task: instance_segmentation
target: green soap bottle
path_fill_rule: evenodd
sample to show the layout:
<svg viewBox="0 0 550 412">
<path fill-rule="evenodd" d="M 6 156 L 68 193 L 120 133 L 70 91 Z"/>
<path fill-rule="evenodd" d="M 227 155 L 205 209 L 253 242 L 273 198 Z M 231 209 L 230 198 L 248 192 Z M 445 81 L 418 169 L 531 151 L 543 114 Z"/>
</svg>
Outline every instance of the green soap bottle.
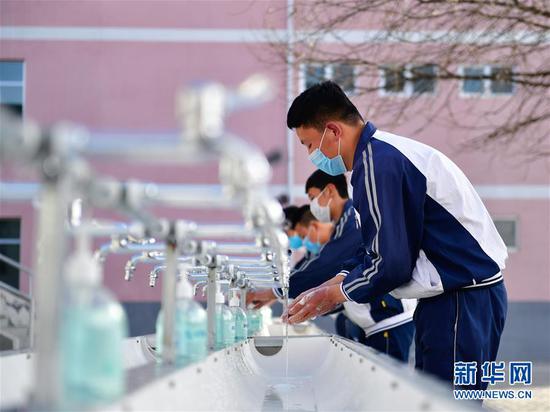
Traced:
<svg viewBox="0 0 550 412">
<path fill-rule="evenodd" d="M 261 330 L 262 326 L 262 319 L 261 315 L 258 310 L 251 309 L 247 311 L 248 323 L 248 336 L 250 337 L 254 336 Z"/>
<path fill-rule="evenodd" d="M 76 252 L 70 257 L 65 270 L 66 292 L 62 303 L 63 307 L 61 322 L 60 352 L 62 387 L 62 403 L 64 408 L 75 409 L 86 408 L 114 401 L 125 393 L 125 373 L 123 359 L 123 341 L 128 335 L 128 325 L 126 315 L 123 308 L 109 291 L 102 287 L 102 277 L 101 268 L 92 255 L 89 240 L 84 232 L 78 235 Z"/>
<path fill-rule="evenodd" d="M 178 281 L 176 294 L 177 298 L 176 305 L 174 339 L 175 339 L 176 363 L 181 366 L 200 361 L 206 357 L 208 352 L 207 343 L 207 314 L 203 307 L 198 303 L 194 301 L 193 288 L 185 275 Z M 156 338 L 157 352 L 162 356 L 163 319 L 162 309 L 159 313 L 156 324 Z"/>
<path fill-rule="evenodd" d="M 233 345 L 235 341 L 235 326 L 234 317 L 231 311 L 225 304 L 225 298 L 222 292 L 218 289 L 216 293 L 216 306 L 215 311 L 216 329 L 215 350 L 220 350 L 226 347 Z"/>
<path fill-rule="evenodd" d="M 240 304 L 240 300 L 237 294 L 237 290 L 231 290 L 232 296 L 229 302 L 229 307 L 233 315 L 235 323 L 235 342 L 239 342 L 247 339 L 248 335 L 248 321 L 246 313 L 239 305 Z"/>
</svg>

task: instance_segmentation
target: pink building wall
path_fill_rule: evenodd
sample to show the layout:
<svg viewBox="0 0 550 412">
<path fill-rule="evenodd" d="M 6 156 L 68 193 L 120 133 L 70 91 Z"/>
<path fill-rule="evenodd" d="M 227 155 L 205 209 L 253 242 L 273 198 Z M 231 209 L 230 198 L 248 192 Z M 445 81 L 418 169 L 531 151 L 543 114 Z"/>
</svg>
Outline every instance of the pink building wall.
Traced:
<svg viewBox="0 0 550 412">
<path fill-rule="evenodd" d="M 0 58 L 25 60 L 25 115 L 43 124 L 50 124 L 59 120 L 70 120 L 84 125 L 94 133 L 122 133 L 126 135 L 153 133 L 176 133 L 179 127 L 174 108 L 175 94 L 180 86 L 196 80 L 214 80 L 233 86 L 252 73 L 261 72 L 268 74 L 276 83 L 278 94 L 273 101 L 261 107 L 231 116 L 227 128 L 259 146 L 265 153 L 276 149 L 286 153 L 286 68 L 268 59 L 270 46 L 262 37 L 266 28 L 285 29 L 284 1 L 147 1 L 133 2 L 131 8 L 125 1 L 73 2 L 0 0 L 0 24 L 2 28 L 11 27 L 30 29 L 41 27 L 73 30 L 62 39 L 0 39 Z M 420 123 L 420 118 L 392 127 L 392 119 L 376 110 L 383 97 L 377 99 L 353 98 L 368 119 L 386 130 L 418 139 L 441 150 L 458 164 L 474 184 L 485 190 L 485 202 L 493 217 L 518 217 L 519 248 L 511 253 L 505 275 L 510 298 L 517 301 L 550 301 L 550 263 L 548 250 L 550 242 L 550 169 L 547 161 L 522 162 L 513 151 L 461 152 L 460 144 L 467 136 L 461 128 L 453 129 L 434 123 L 420 133 L 414 133 Z M 96 161 L 93 165 L 99 172 L 113 176 L 165 183 L 217 184 L 217 169 L 212 165 L 181 167 L 160 164 L 149 166 Z M 134 281 L 129 285 L 122 280 L 125 258 L 111 256 L 106 265 L 105 283 L 124 301 L 152 301 L 160 299 L 160 287 L 148 288 L 144 268 L 139 268 Z M 190 39 L 191 35 L 179 32 L 182 38 L 162 31 L 160 40 L 74 40 L 75 29 L 94 27 L 132 29 L 194 29 L 199 41 Z M 31 205 L 0 202 L 0 216 L 22 216 L 22 264 L 32 266 L 34 217 Z M 301 186 L 313 169 L 303 148 L 295 141 L 294 180 Z M 237 217 L 233 214 L 169 210 L 169 215 L 203 220 L 231 220 Z M 33 180 L 33 176 L 21 175 L 2 165 L 0 172 L 2 182 Z M 274 167 L 274 184 L 286 184 L 286 163 L 282 161 Z M 548 189 L 541 195 L 517 195 L 516 188 L 528 188 L 534 185 Z M 461 99 L 457 92 L 451 101 L 466 111 L 473 99 Z M 230 40 L 235 33 L 246 32 L 246 42 Z M 419 99 L 420 109 L 428 101 L 443 98 L 438 95 Z M 22 274 L 22 289 L 28 288 L 26 277 Z M 457 84 L 440 87 L 459 89 Z M 218 39 L 208 41 L 208 36 Z"/>
</svg>

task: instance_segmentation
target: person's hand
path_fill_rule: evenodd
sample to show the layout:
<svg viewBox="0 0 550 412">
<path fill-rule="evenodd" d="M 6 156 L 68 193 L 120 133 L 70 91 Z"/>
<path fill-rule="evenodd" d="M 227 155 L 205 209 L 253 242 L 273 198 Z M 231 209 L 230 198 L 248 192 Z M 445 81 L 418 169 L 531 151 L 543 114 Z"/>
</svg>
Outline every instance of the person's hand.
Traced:
<svg viewBox="0 0 550 412">
<path fill-rule="evenodd" d="M 297 302 L 313 291 L 323 287 L 334 285 L 338 285 L 344 281 L 345 277 L 339 274 L 337 274 L 332 278 L 326 281 L 320 285 L 310 289 L 303 292 L 298 296 L 294 299 L 294 302 Z"/>
<path fill-rule="evenodd" d="M 345 301 L 346 297 L 342 294 L 339 283 L 334 285 L 322 286 L 310 290 L 300 295 L 289 307 L 287 311 L 283 316 L 283 321 L 292 324 L 299 323 L 317 316 L 322 315 L 334 309 L 340 303 Z"/>
<path fill-rule="evenodd" d="M 248 291 L 246 295 L 246 301 L 247 307 L 251 304 L 253 305 L 253 309 L 258 309 L 264 306 L 269 305 L 276 301 L 277 299 L 272 289 L 266 289 L 264 290 L 252 291 Z"/>
</svg>

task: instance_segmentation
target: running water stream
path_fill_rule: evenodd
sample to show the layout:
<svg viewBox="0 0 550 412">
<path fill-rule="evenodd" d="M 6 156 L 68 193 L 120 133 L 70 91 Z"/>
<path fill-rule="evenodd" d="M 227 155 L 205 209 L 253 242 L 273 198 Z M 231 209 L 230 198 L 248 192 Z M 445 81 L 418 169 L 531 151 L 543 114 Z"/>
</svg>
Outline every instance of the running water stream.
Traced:
<svg viewBox="0 0 550 412">
<path fill-rule="evenodd" d="M 284 336 L 285 358 L 285 378 L 288 382 L 288 364 L 289 360 L 288 351 L 288 322 L 284 322 Z M 284 288 L 284 312 L 282 313 L 286 313 L 288 309 L 288 288 Z"/>
<path fill-rule="evenodd" d="M 288 322 L 284 321 L 284 339 L 283 343 L 285 350 L 285 384 L 288 385 L 288 378 L 289 360 L 288 345 Z M 288 309 L 288 287 L 283 287 L 284 299 L 284 309 L 283 313 L 287 313 Z M 284 404 L 287 405 L 287 403 Z"/>
</svg>

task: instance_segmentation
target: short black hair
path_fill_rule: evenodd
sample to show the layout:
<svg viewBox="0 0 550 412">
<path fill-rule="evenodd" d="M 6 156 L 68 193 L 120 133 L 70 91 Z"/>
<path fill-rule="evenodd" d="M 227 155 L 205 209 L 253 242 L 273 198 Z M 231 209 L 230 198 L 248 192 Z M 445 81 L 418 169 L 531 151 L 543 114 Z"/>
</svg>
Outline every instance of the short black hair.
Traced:
<svg viewBox="0 0 550 412">
<path fill-rule="evenodd" d="M 305 213 L 309 212 L 309 205 L 298 206 L 293 205 L 289 206 L 283 209 L 285 216 L 285 221 L 284 225 L 286 230 L 293 230 L 302 217 Z"/>
<path fill-rule="evenodd" d="M 309 205 L 308 208 L 297 223 L 298 224 L 300 224 L 307 228 L 313 221 L 318 221 L 309 209 Z"/>
<path fill-rule="evenodd" d="M 296 217 L 299 210 L 299 206 L 291 205 L 286 207 L 283 210 L 285 218 L 284 225 L 285 229 L 288 230 L 293 229 L 296 223 Z"/>
<path fill-rule="evenodd" d="M 289 129 L 297 128 L 302 126 L 309 127 L 314 127 L 320 131 L 324 129 L 326 123 L 331 120 L 337 120 L 345 122 L 349 124 L 354 124 L 363 119 L 356 107 L 349 99 L 341 88 L 335 83 L 331 81 L 326 81 L 312 86 L 295 98 L 287 114 L 287 125 Z"/>
<path fill-rule="evenodd" d="M 344 174 L 333 176 L 326 173 L 321 170 L 317 170 L 307 179 L 305 187 L 306 194 L 310 188 L 317 188 L 322 191 L 328 184 L 333 184 L 336 188 L 339 195 L 344 199 L 349 199 L 348 191 L 348 187 L 346 178 Z"/>
</svg>

